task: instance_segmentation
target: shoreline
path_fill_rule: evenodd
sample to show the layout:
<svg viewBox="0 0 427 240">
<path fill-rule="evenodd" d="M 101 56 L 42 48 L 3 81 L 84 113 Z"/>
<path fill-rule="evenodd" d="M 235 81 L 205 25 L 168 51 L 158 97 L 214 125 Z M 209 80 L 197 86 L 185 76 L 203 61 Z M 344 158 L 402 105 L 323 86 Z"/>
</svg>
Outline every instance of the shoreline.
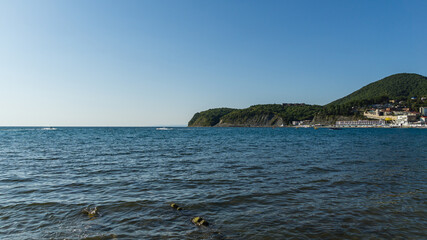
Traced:
<svg viewBox="0 0 427 240">
<path fill-rule="evenodd" d="M 360 128 L 368 128 L 389 129 L 407 129 L 411 128 L 420 129 L 427 129 L 427 125 L 421 126 L 348 126 L 326 125 L 301 125 L 299 126 L 188 126 L 186 127 L 193 128 L 271 128 L 275 129 L 277 128 L 281 128 L 310 129 L 310 128 L 317 129 L 323 128 L 332 129 L 339 129 Z"/>
<path fill-rule="evenodd" d="M 299 128 L 336 128 L 340 129 L 349 128 L 372 128 L 391 129 L 403 129 L 412 128 L 423 129 L 427 129 L 427 125 L 423 126 L 344 126 L 330 125 L 326 125 L 318 126 L 312 125 L 314 126 L 292 126 L 290 127 Z"/>
</svg>

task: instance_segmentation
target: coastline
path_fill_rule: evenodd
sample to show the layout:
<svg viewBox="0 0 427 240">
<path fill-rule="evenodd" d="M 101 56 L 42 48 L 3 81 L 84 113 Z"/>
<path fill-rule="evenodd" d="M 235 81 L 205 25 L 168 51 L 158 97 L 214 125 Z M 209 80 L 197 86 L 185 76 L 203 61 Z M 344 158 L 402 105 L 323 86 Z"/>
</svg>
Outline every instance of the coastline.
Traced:
<svg viewBox="0 0 427 240">
<path fill-rule="evenodd" d="M 346 126 L 326 125 L 305 125 L 301 126 L 187 126 L 190 128 L 271 128 L 275 129 L 277 128 L 281 128 L 310 129 L 310 128 L 317 129 L 344 129 L 359 128 L 363 129 L 367 128 L 388 129 L 427 129 L 427 125 L 423 126 Z"/>
</svg>

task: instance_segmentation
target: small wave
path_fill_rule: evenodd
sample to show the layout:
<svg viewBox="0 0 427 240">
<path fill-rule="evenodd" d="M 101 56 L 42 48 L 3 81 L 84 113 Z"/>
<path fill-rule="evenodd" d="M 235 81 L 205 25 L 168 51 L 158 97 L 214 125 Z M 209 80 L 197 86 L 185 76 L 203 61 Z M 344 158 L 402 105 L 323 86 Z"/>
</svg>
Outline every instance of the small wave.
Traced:
<svg viewBox="0 0 427 240">
<path fill-rule="evenodd" d="M 31 178 L 15 177 L 11 177 L 13 178 L 4 179 L 0 179 L 0 183 L 9 183 L 26 182 L 32 182 L 36 180 Z"/>
<path fill-rule="evenodd" d="M 302 187 L 298 187 L 297 190 L 297 191 L 301 191 L 314 190 L 318 190 L 318 188 L 314 186 L 300 186 Z"/>
<path fill-rule="evenodd" d="M 330 181 L 326 179 L 317 179 L 319 180 L 314 180 L 309 183 L 325 183 Z"/>
<path fill-rule="evenodd" d="M 156 203 L 155 201 L 145 200 L 140 200 L 136 201 L 119 201 L 104 203 L 105 204 L 99 206 L 100 208 L 105 209 L 106 212 L 123 212 L 121 213 L 130 212 L 135 212 L 140 211 L 145 208 L 151 208 Z"/>
<path fill-rule="evenodd" d="M 117 235 L 115 234 L 111 234 L 107 235 L 103 235 L 88 237 L 82 238 L 82 240 L 102 240 L 113 239 L 117 239 Z"/>
<path fill-rule="evenodd" d="M 339 180 L 331 183 L 330 186 L 351 186 L 358 185 L 362 186 L 367 185 L 375 185 L 375 183 L 361 181 L 349 180 Z"/>
<path fill-rule="evenodd" d="M 9 128 L 11 129 L 6 128 L 4 129 L 0 129 L 0 131 L 14 132 L 27 131 L 33 131 L 37 129 L 32 128 Z"/>
<path fill-rule="evenodd" d="M 173 128 L 159 127 L 161 128 L 156 128 L 156 130 L 162 130 L 160 131 L 164 130 L 163 131 L 173 130 Z"/>
<path fill-rule="evenodd" d="M 57 128 L 49 127 L 45 128 L 40 129 L 42 130 L 57 130 Z"/>
<path fill-rule="evenodd" d="M 338 170 L 330 168 L 314 167 L 310 167 L 312 168 L 309 168 L 306 172 L 310 174 L 326 173 L 331 172 L 337 172 Z"/>
<path fill-rule="evenodd" d="M 262 170 L 265 168 L 262 166 L 246 166 L 248 167 L 243 167 L 242 170 Z"/>
</svg>

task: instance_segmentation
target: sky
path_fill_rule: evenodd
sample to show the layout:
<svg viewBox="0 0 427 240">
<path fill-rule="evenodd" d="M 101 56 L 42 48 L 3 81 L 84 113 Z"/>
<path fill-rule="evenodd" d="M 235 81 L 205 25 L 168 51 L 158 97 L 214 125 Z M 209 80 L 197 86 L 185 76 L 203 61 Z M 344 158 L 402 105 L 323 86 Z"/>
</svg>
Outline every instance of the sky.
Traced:
<svg viewBox="0 0 427 240">
<path fill-rule="evenodd" d="M 427 75 L 427 1 L 394 0 L 376 1 L 315 1 L 187 0 L 93 1 L 89 0 L 49 1 L 0 0 L 0 126 L 185 126 L 196 112 L 219 107 L 244 108 L 257 104 L 280 103 L 303 103 L 323 105 L 348 94 L 370 83 L 396 73 L 406 72 Z"/>
</svg>

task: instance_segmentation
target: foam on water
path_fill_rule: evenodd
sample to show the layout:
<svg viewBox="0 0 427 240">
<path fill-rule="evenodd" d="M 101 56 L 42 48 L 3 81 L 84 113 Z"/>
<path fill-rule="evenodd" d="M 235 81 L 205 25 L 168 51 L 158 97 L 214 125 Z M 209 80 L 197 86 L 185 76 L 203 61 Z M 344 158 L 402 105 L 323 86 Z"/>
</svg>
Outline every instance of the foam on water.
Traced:
<svg viewBox="0 0 427 240">
<path fill-rule="evenodd" d="M 46 130 L 50 131 L 53 130 L 57 130 L 57 128 L 49 127 L 45 127 L 47 128 L 41 128 L 41 130 Z"/>
<path fill-rule="evenodd" d="M 161 128 L 156 128 L 156 130 L 163 130 L 164 131 L 173 130 L 173 128 L 159 127 Z"/>
</svg>

